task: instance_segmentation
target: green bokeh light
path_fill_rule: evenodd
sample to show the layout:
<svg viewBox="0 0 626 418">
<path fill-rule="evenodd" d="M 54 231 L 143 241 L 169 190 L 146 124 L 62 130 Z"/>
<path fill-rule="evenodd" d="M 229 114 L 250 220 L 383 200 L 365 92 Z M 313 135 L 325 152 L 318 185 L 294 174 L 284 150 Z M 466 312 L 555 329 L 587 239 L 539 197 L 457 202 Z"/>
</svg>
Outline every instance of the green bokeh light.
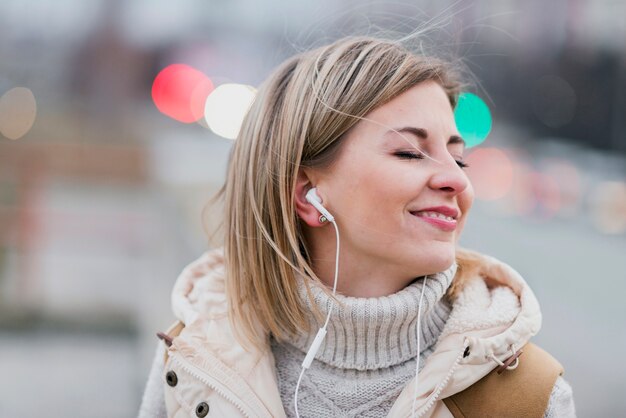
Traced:
<svg viewBox="0 0 626 418">
<path fill-rule="evenodd" d="M 474 94 L 467 92 L 461 94 L 454 112 L 455 120 L 459 132 L 466 142 L 468 148 L 476 146 L 483 142 L 486 138 L 491 130 L 492 124 L 492 119 L 490 111 L 488 107 L 482 99 Z"/>
</svg>

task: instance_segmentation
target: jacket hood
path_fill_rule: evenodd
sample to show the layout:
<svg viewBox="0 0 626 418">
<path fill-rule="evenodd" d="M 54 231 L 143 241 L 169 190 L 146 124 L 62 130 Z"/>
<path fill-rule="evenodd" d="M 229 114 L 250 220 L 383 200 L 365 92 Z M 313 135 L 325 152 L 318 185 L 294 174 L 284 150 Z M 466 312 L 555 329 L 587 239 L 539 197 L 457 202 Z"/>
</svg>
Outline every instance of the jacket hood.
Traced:
<svg viewBox="0 0 626 418">
<path fill-rule="evenodd" d="M 514 345 L 519 348 L 538 332 L 541 326 L 542 318 L 539 304 L 533 292 L 520 274 L 511 267 L 493 257 L 466 250 L 459 250 L 460 257 L 472 260 L 474 270 L 468 274 L 455 276 L 454 308 L 440 339 L 452 334 L 460 334 L 473 330 L 483 330 L 505 328 L 500 332 L 494 331 L 494 335 L 478 337 L 469 337 L 469 344 L 474 357 L 497 355 Z"/>
<path fill-rule="evenodd" d="M 518 272 L 506 264 L 492 257 L 459 248 L 457 253 L 458 269 L 448 296 L 453 300 L 453 308 L 435 348 L 435 352 L 428 357 L 419 375 L 418 391 L 415 393 L 415 378 L 406 386 L 392 409 L 390 416 L 409 416 L 415 395 L 418 416 L 429 417 L 436 411 L 435 402 L 464 390 L 488 374 L 528 342 L 540 330 L 542 318 L 538 302 L 533 292 Z"/>
<path fill-rule="evenodd" d="M 194 322 L 200 317 L 208 317 L 214 315 L 227 314 L 227 306 L 225 286 L 225 267 L 222 249 L 207 250 L 197 259 L 185 267 L 177 279 L 173 288 L 171 298 L 172 309 L 176 318 L 188 326 Z"/>
</svg>

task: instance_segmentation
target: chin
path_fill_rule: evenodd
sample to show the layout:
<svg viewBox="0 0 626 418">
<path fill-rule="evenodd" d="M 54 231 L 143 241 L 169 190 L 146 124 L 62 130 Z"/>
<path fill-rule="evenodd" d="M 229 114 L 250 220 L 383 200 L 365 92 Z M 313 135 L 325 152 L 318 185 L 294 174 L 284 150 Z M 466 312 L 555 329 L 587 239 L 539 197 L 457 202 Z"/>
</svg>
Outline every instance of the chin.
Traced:
<svg viewBox="0 0 626 418">
<path fill-rule="evenodd" d="M 431 274 L 438 273 L 447 269 L 455 262 L 455 247 L 449 244 L 444 248 L 434 248 L 430 251 L 421 254 L 420 258 L 425 263 L 421 266 L 421 270 L 426 274 Z"/>
</svg>

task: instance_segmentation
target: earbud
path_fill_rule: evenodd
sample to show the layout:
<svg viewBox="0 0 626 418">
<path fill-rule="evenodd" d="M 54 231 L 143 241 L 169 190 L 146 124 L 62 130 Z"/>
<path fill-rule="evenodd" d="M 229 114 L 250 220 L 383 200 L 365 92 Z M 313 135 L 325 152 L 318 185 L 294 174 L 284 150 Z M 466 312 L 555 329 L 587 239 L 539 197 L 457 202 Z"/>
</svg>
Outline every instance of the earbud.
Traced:
<svg viewBox="0 0 626 418">
<path fill-rule="evenodd" d="M 307 193 L 305 197 L 307 201 L 309 201 L 320 213 L 326 217 L 328 221 L 333 222 L 334 218 L 322 204 L 321 198 L 317 195 L 316 188 L 311 188 Z"/>
</svg>

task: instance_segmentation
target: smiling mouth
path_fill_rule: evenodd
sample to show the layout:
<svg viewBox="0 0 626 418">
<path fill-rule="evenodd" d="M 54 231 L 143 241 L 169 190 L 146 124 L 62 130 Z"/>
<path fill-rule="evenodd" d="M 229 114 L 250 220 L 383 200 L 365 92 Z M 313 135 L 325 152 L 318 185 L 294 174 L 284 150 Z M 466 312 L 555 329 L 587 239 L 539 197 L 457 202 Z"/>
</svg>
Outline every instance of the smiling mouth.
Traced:
<svg viewBox="0 0 626 418">
<path fill-rule="evenodd" d="M 448 221 L 455 221 L 455 218 L 451 217 L 452 216 L 447 216 L 441 213 L 433 211 L 419 211 L 417 212 L 411 212 L 414 216 L 421 217 L 425 217 L 437 219 L 440 219 Z"/>
<path fill-rule="evenodd" d="M 457 222 L 454 218 L 450 217 L 437 212 L 427 211 L 420 211 L 418 212 L 411 212 L 412 215 L 424 221 L 437 229 L 442 230 L 447 232 L 451 232 L 455 230 L 457 226 Z"/>
</svg>

